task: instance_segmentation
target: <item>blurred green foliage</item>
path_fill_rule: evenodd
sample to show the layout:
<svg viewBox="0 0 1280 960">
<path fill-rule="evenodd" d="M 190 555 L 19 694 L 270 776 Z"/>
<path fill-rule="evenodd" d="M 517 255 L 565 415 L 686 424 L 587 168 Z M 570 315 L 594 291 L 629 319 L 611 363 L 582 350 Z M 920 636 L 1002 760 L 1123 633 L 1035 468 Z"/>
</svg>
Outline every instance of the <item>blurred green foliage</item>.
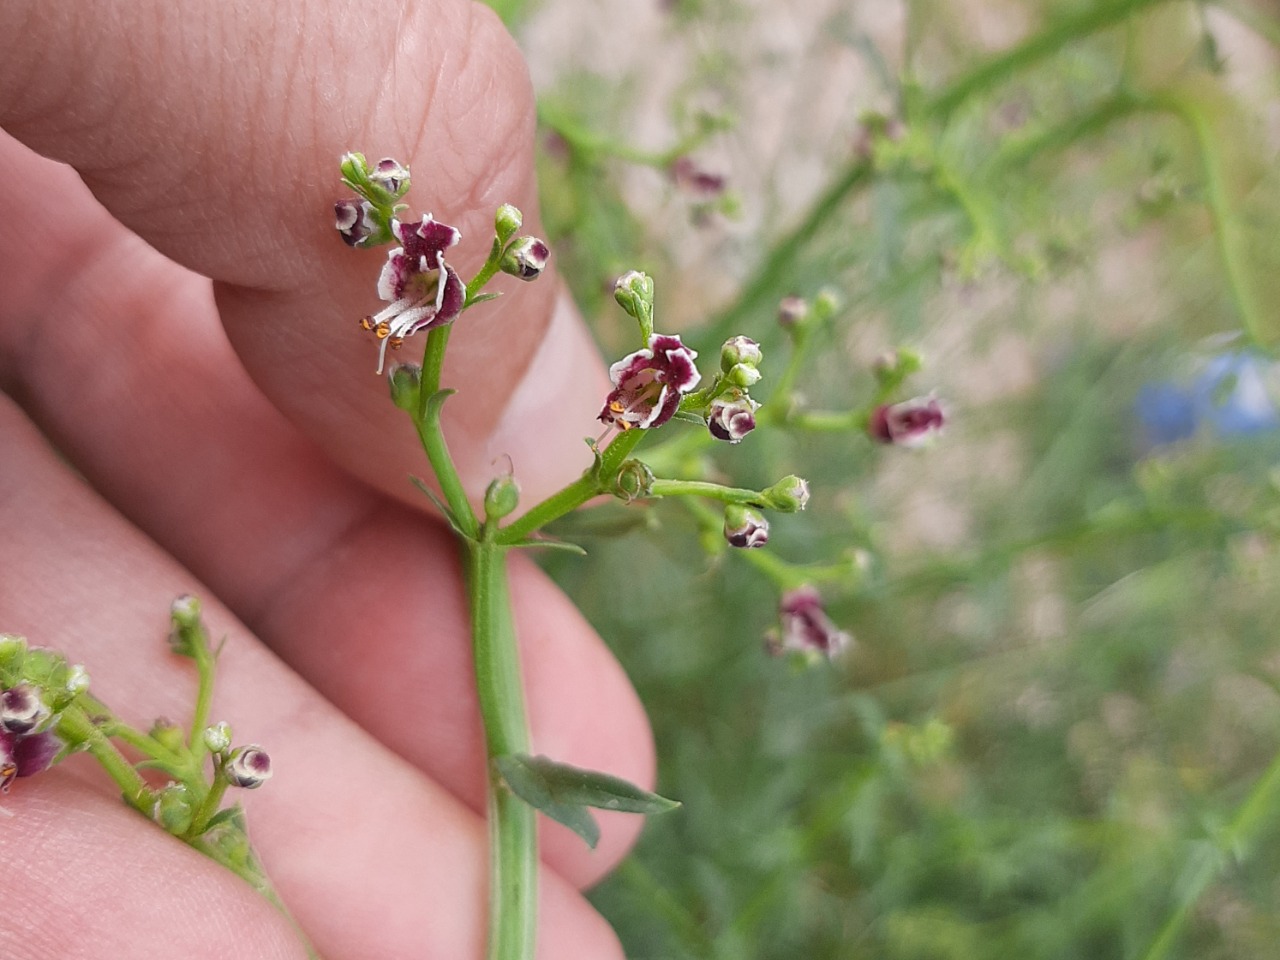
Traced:
<svg viewBox="0 0 1280 960">
<path fill-rule="evenodd" d="M 1280 192 L 1265 108 L 1280 86 L 1277 25 L 1261 2 L 907 2 L 893 30 L 876 30 L 874 2 L 796 6 L 714 0 L 655 6 L 637 37 L 662 45 L 611 72 L 572 60 L 540 63 L 537 39 L 604 13 L 568 0 L 545 0 L 524 22 L 542 98 L 544 216 L 561 268 L 613 356 L 635 347 L 607 291 L 623 269 L 648 269 L 657 279 L 660 331 L 675 323 L 710 359 L 725 336 L 744 332 L 766 345 L 766 378 L 782 371 L 789 348 L 772 315 L 781 296 L 835 286 L 845 307 L 816 334 L 802 397 L 816 410 L 853 410 L 874 395 L 870 358 L 901 343 L 921 347 L 928 361 L 910 388 L 940 391 L 953 413 L 948 433 L 928 452 L 876 448 L 858 433 L 760 429 L 737 447 L 696 451 L 737 485 L 764 485 L 790 471 L 809 477 L 816 494 L 806 514 L 776 519 L 769 550 L 786 563 L 829 563 L 858 550 L 871 560 L 823 583 L 833 617 L 858 638 L 853 654 L 828 669 L 802 670 L 764 656 L 759 639 L 775 618 L 777 582 L 743 556 L 705 553 L 695 518 L 675 504 L 604 508 L 567 520 L 559 532 L 589 548 L 589 559 L 549 556 L 545 562 L 616 651 L 647 703 L 658 739 L 661 790 L 686 806 L 650 824 L 634 857 L 593 894 L 635 960 L 1273 958 L 1280 942 L 1280 598 L 1278 436 L 1271 432 L 1224 438 L 1208 431 L 1156 449 L 1143 441 L 1134 405 L 1144 383 L 1193 379 L 1212 355 L 1247 347 L 1267 356 L 1280 333 Z M 849 103 L 840 127 L 805 134 L 806 111 L 788 114 L 768 147 L 750 80 L 763 69 L 798 77 L 852 57 L 875 82 Z M 742 198 L 743 224 L 695 210 L 666 176 L 673 156 L 719 151 Z M 657 58 L 684 76 L 656 93 L 645 75 Z M 806 40 L 780 52 L 759 39 L 791 30 Z M 1014 35 L 993 46 L 978 27 L 994 18 Z M 808 185 L 800 202 L 781 188 L 802 171 Z"/>
</svg>

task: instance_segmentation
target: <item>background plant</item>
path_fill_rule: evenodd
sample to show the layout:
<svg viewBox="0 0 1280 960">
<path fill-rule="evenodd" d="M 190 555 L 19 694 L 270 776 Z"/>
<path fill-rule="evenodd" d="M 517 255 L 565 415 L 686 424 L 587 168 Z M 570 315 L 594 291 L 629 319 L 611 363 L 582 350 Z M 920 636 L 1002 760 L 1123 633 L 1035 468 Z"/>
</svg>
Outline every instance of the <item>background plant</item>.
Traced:
<svg viewBox="0 0 1280 960">
<path fill-rule="evenodd" d="M 610 277 L 637 265 L 656 275 L 667 324 L 704 350 L 737 331 L 760 338 L 770 358 L 786 355 L 773 315 L 782 296 L 840 289 L 845 306 L 815 333 L 805 391 L 813 405 L 853 409 L 874 397 L 873 358 L 901 343 L 921 348 L 928 377 L 956 408 L 945 442 L 924 456 L 876 448 L 853 432 L 791 431 L 752 436 L 748 486 L 795 470 L 814 485 L 809 517 L 773 526 L 773 555 L 791 560 L 866 551 L 830 584 L 833 614 L 859 641 L 840 669 L 796 672 L 762 656 L 757 638 L 774 616 L 770 572 L 701 551 L 697 520 L 678 508 L 584 514 L 561 531 L 589 547 L 592 562 L 547 561 L 620 655 L 655 717 L 664 790 L 686 802 L 681 815 L 651 824 L 636 857 L 595 894 L 635 957 L 1268 957 L 1273 951 L 1280 701 L 1274 638 L 1275 436 L 1213 428 L 1214 414 L 1238 400 L 1239 372 L 1210 375 L 1212 358 L 1245 346 L 1265 354 L 1276 335 L 1275 134 L 1267 128 L 1280 29 L 1260 4 L 1119 0 L 1108 3 L 678 3 L 626 8 L 626 32 L 607 13 L 549 1 L 503 8 L 526 42 L 544 101 L 544 199 L 551 243 L 611 355 L 630 333 L 604 305 Z M 1144 384 L 1165 382 L 1189 391 L 1211 378 L 1195 436 L 1157 448 L 1138 410 Z M 708 209 L 670 174 L 684 155 L 726 178 L 739 203 Z M 640 613 L 610 601 L 623 570 L 637 594 L 669 599 Z"/>
</svg>

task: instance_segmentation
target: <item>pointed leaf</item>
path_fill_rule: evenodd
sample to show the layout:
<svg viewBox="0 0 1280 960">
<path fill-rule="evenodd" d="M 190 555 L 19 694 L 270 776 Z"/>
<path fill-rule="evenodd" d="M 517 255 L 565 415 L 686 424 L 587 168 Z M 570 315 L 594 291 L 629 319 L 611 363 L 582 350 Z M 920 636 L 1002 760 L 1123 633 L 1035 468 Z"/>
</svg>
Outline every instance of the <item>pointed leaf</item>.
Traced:
<svg viewBox="0 0 1280 960">
<path fill-rule="evenodd" d="M 587 551 L 577 544 L 559 540 L 552 539 L 526 538 L 526 539 L 505 545 L 514 548 L 546 548 L 564 551 L 583 556 L 587 555 Z"/>
<path fill-rule="evenodd" d="M 478 294 L 467 302 L 464 309 L 466 309 L 483 302 L 499 298 L 502 294 L 498 292 L 491 292 Z"/>
<path fill-rule="evenodd" d="M 439 496 L 420 478 L 411 475 L 409 479 L 415 486 L 431 500 L 446 520 L 452 530 L 462 538 L 467 536 L 461 529 L 452 512 Z"/>
<path fill-rule="evenodd" d="M 707 422 L 705 417 L 686 411 L 677 410 L 677 412 L 673 414 L 672 419 L 695 424 L 705 427 Z"/>
<path fill-rule="evenodd" d="M 532 806 L 578 833 L 594 849 L 600 830 L 585 808 L 592 807 L 600 809 L 647 814 L 662 813 L 678 807 L 679 803 L 650 792 L 617 777 L 556 762 L 546 757 L 520 754 L 497 757 L 494 762 L 503 778 L 515 794 Z"/>
</svg>

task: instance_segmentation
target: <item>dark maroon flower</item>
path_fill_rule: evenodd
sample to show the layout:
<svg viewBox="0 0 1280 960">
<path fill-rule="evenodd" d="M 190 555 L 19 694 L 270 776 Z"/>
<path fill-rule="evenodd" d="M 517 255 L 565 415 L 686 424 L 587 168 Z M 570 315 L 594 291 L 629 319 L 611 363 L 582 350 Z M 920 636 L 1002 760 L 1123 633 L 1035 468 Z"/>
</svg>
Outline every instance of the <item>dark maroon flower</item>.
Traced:
<svg viewBox="0 0 1280 960">
<path fill-rule="evenodd" d="M 375 231 L 376 227 L 370 215 L 371 209 L 369 202 L 354 198 L 335 202 L 335 225 L 345 243 L 353 247 L 358 245 Z"/>
<path fill-rule="evenodd" d="M 612 365 L 609 372 L 615 388 L 607 397 L 605 405 L 598 417 L 602 422 L 627 430 L 633 427 L 648 428 L 660 426 L 670 420 L 679 407 L 681 397 L 696 386 L 701 376 L 694 363 L 697 353 L 681 343 L 679 336 L 655 335 L 650 338 L 648 347 L 627 356 Z"/>
<path fill-rule="evenodd" d="M 726 187 L 726 177 L 706 171 L 687 155 L 683 155 L 676 158 L 670 165 L 670 174 L 677 187 L 701 201 L 710 201 L 722 195 Z"/>
<path fill-rule="evenodd" d="M 0 694 L 0 726 L 10 734 L 25 735 L 31 732 L 49 716 L 49 711 L 36 688 L 29 683 L 20 683 Z"/>
<path fill-rule="evenodd" d="M 361 322 L 363 328 L 373 331 L 380 341 L 378 373 L 383 371 L 387 346 L 397 349 L 406 338 L 421 330 L 448 325 L 461 313 L 466 297 L 465 285 L 456 272 L 445 262 L 444 251 L 460 240 L 460 232 L 453 227 L 436 221 L 427 213 L 416 226 L 392 220 L 392 232 L 402 245 L 390 251 L 378 282 L 378 295 L 391 303 L 378 314 L 364 318 Z"/>
<path fill-rule="evenodd" d="M 727 394 L 712 401 L 708 413 L 708 429 L 715 438 L 732 443 L 737 443 L 756 426 L 755 413 L 760 405 L 744 393 Z"/>
<path fill-rule="evenodd" d="M 926 443 L 939 433 L 944 426 L 945 418 L 942 408 L 936 398 L 930 396 L 918 398 L 891 405 L 880 405 L 873 410 L 868 423 L 868 434 L 878 442 L 908 447 L 917 447 Z"/>
<path fill-rule="evenodd" d="M 61 746 L 61 741 L 50 731 L 25 735 L 16 734 L 0 729 L 0 791 L 7 793 L 14 778 L 31 776 L 47 769 Z"/>
<path fill-rule="evenodd" d="M 789 651 L 795 651 L 811 656 L 823 656 L 829 659 L 838 655 L 850 645 L 852 637 L 837 627 L 825 613 L 819 592 L 811 586 L 806 585 L 786 592 L 782 595 L 779 608 L 780 632 L 773 632 L 768 639 L 768 649 L 776 655 Z"/>
</svg>

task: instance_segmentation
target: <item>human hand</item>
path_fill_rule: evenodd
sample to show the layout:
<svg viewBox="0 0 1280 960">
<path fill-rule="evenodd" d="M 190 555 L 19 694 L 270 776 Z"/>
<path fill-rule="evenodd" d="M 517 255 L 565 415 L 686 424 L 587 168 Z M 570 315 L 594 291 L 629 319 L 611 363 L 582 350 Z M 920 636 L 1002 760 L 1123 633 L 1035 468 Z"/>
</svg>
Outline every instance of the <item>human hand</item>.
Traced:
<svg viewBox="0 0 1280 960">
<path fill-rule="evenodd" d="M 88 665 L 96 693 L 143 727 L 158 714 L 180 719 L 189 701 L 190 665 L 164 653 L 165 611 L 177 593 L 200 594 L 213 635 L 228 634 L 213 715 L 269 750 L 280 774 L 248 803 L 250 830 L 282 895 L 325 957 L 480 957 L 485 909 L 484 769 L 461 587 L 451 537 L 423 513 L 406 476 L 426 472 L 414 433 L 392 407 L 355 321 L 375 307 L 380 252 L 353 254 L 334 235 L 335 162 L 348 148 L 411 163 L 415 206 L 461 228 L 464 239 L 452 260 L 466 276 L 486 255 L 494 207 L 512 201 L 537 233 L 532 165 L 533 105 L 522 60 L 493 16 L 468 0 L 392 4 L 87 4 L 17 0 L 0 7 L 0 119 L 7 228 L 0 237 L 0 526 L 0 626 Z M 0 842 L 9 888 L 0 945 L 3 957 L 292 957 L 302 952 L 285 923 L 243 883 L 127 810 L 91 769 L 72 760 L 9 794 Z M 476 494 L 511 458 L 529 504 L 573 477 L 590 458 L 582 442 L 608 386 L 590 340 L 549 274 L 501 299 L 459 320 L 443 379 L 462 390 L 446 407 L 446 431 L 464 479 Z M 511 575 L 536 749 L 643 784 L 652 778 L 652 746 L 640 706 L 618 665 L 568 602 L 533 566 L 516 557 Z M 602 876 L 632 842 L 639 820 L 605 814 L 594 854 L 559 826 L 546 829 L 539 957 L 621 957 L 613 933 L 574 890 Z"/>
</svg>

